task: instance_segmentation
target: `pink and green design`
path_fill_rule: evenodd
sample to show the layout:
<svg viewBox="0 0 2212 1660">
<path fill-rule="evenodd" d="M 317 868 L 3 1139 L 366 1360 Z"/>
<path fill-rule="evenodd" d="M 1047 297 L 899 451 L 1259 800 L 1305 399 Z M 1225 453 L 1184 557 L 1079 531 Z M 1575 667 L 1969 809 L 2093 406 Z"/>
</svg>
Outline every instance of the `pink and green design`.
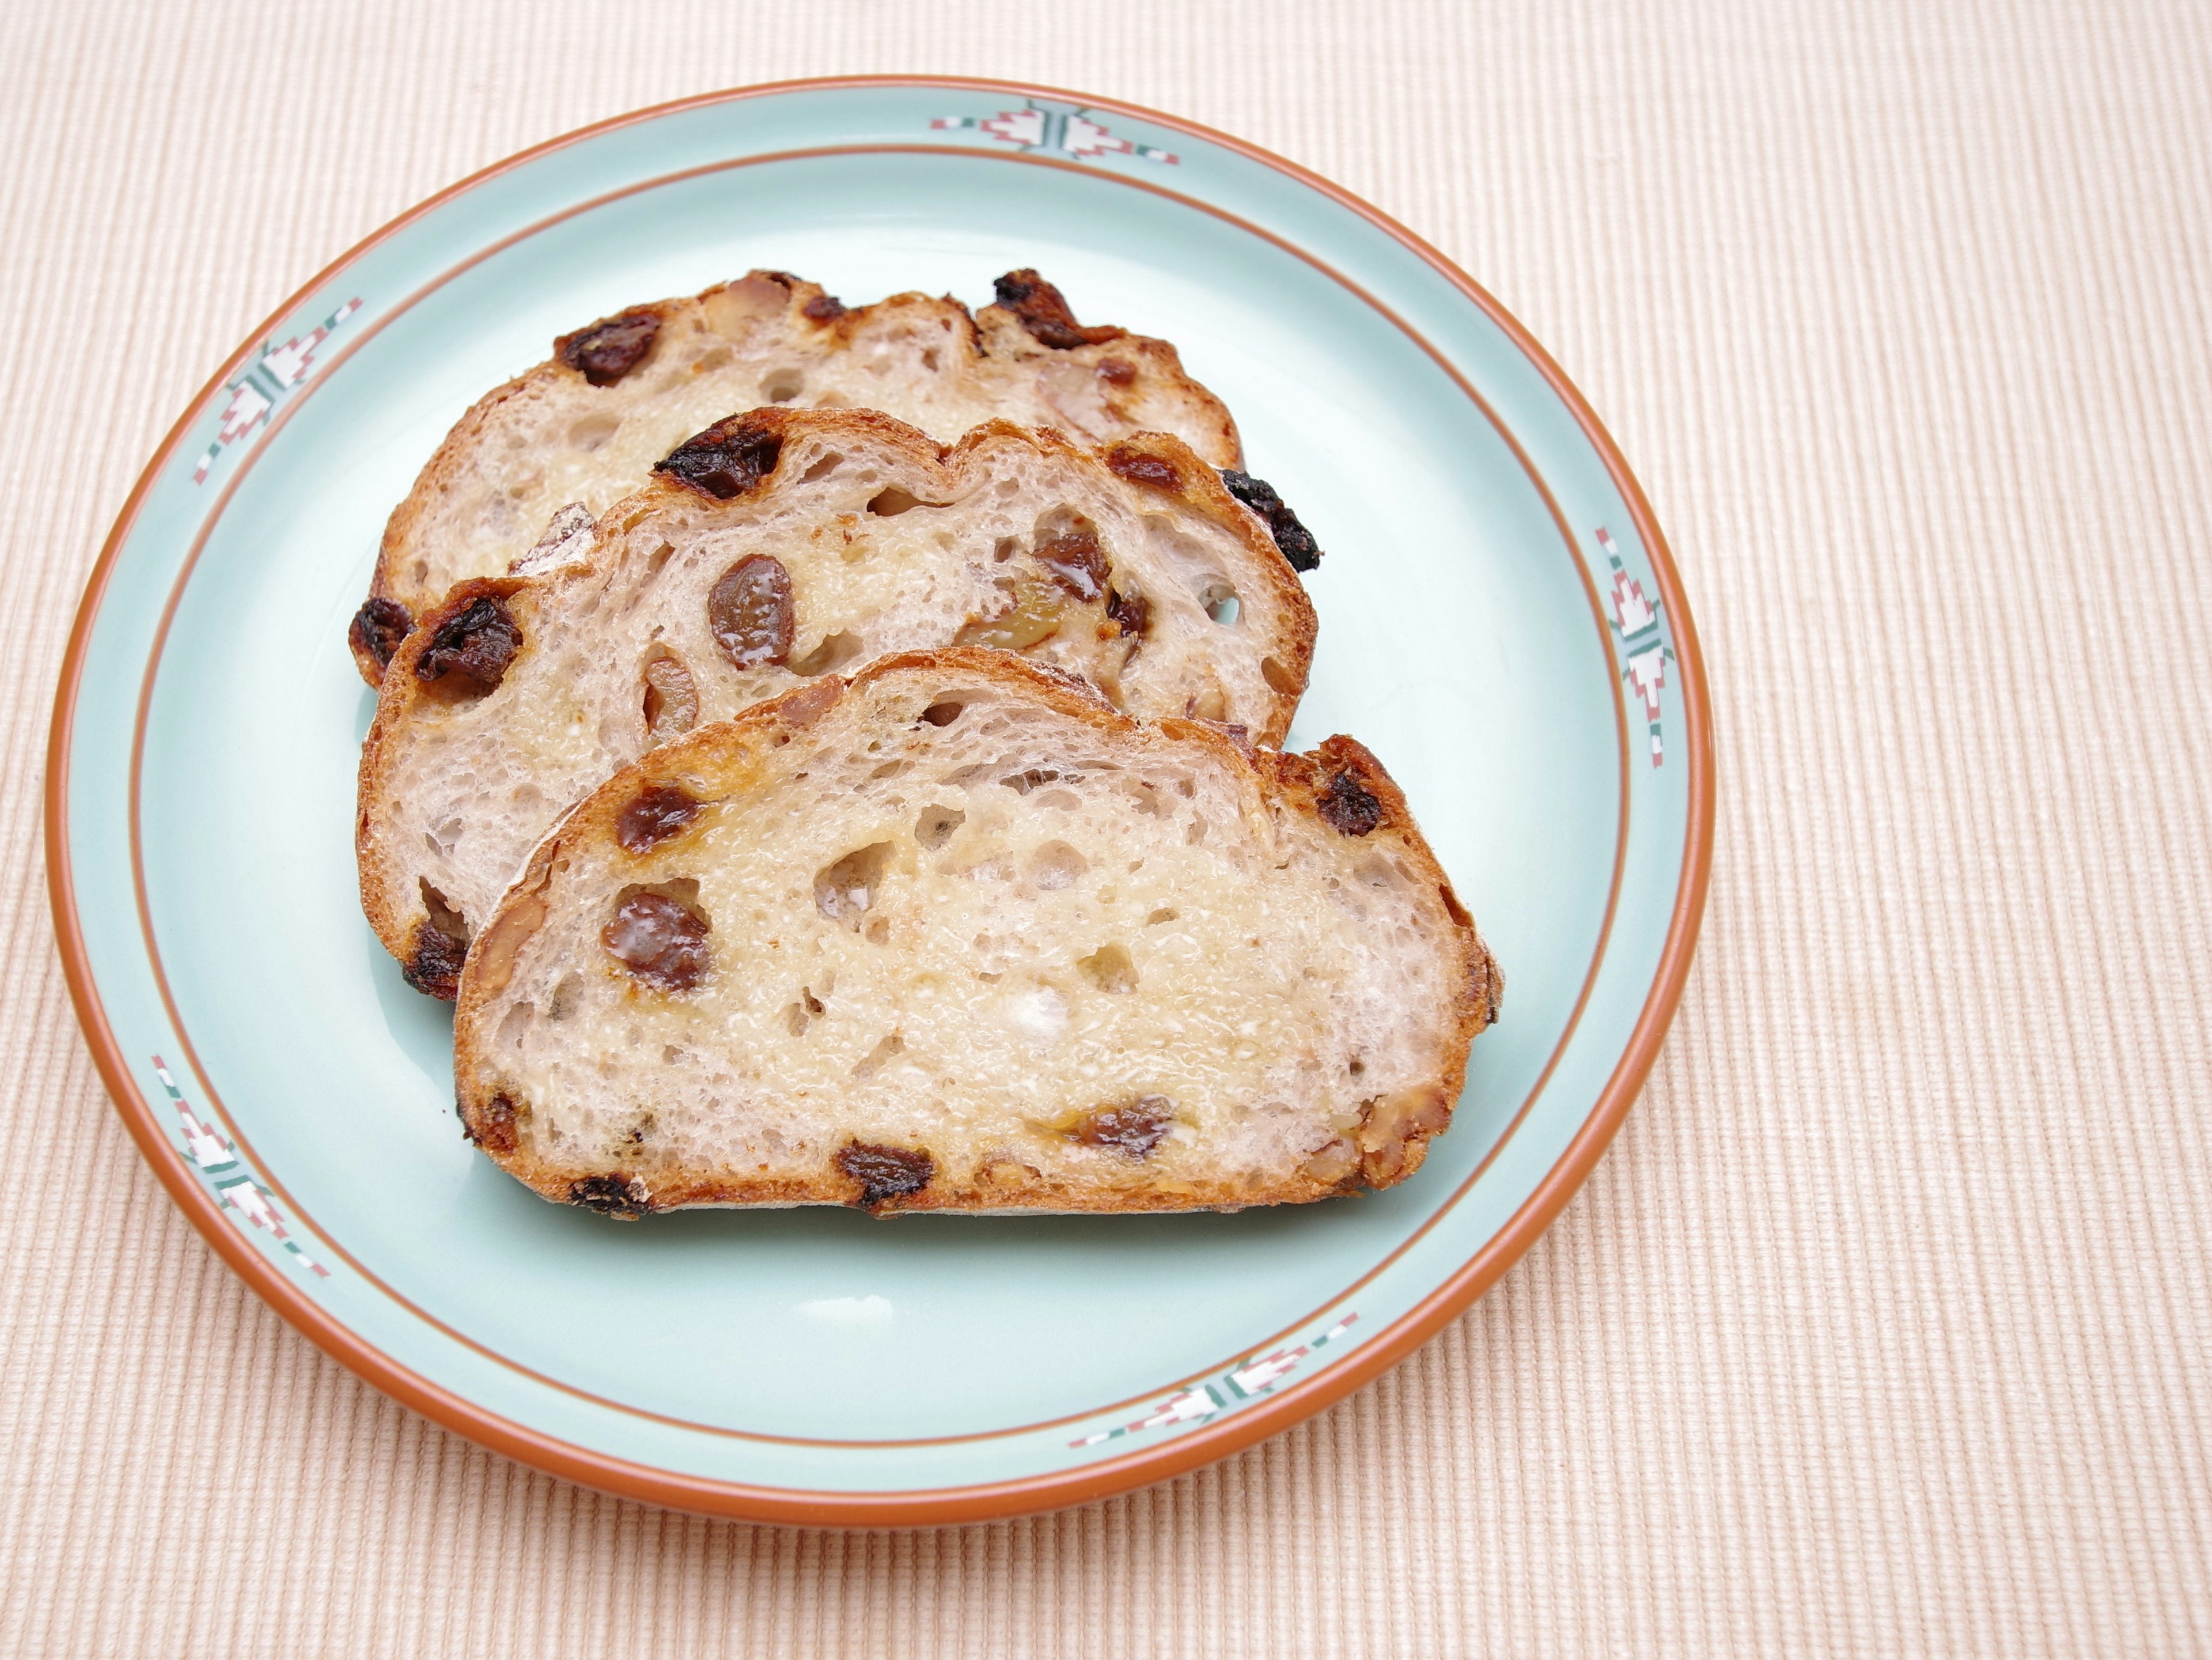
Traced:
<svg viewBox="0 0 2212 1660">
<path fill-rule="evenodd" d="M 290 1236 L 272 1194 L 247 1169 L 229 1141 L 212 1125 L 194 1114 L 161 1055 L 152 1056 L 153 1070 L 179 1116 L 184 1153 L 216 1195 L 220 1206 L 237 1216 L 241 1226 L 264 1231 L 298 1263 L 317 1277 L 329 1279 L 329 1271 L 307 1256 Z"/>
<path fill-rule="evenodd" d="M 1313 1353 L 1340 1339 L 1358 1319 L 1357 1312 L 1350 1312 L 1308 1343 L 1276 1349 L 1264 1355 L 1246 1359 L 1214 1379 L 1180 1390 L 1137 1421 L 1078 1438 L 1067 1444 L 1073 1449 L 1088 1448 L 1150 1429 L 1206 1423 L 1243 1402 L 1267 1394 Z"/>
</svg>

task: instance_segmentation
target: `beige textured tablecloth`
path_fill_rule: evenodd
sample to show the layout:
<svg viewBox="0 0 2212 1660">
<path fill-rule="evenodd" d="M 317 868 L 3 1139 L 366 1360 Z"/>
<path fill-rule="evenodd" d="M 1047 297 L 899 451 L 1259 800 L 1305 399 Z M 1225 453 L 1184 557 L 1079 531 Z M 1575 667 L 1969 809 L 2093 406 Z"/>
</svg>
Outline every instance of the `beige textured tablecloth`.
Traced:
<svg viewBox="0 0 2212 1660">
<path fill-rule="evenodd" d="M 2212 567 L 2202 508 L 2212 472 L 2212 22 L 2202 3 L 1540 3 L 958 0 L 116 3 L 16 0 L 0 10 L 0 735 L 5 1157 L 0 1171 L 0 1653 L 10 1655 L 2173 1655 L 2212 1653 L 2212 1295 L 2206 1272 L 2212 1095 Z M 874 69 L 1043 79 L 1158 106 L 1236 131 L 1340 179 L 1443 245 L 1547 343 L 1613 429 L 1670 532 L 1711 654 L 1721 766 L 1717 851 L 1702 954 L 1654 1080 L 1607 1160 L 1549 1236 L 1470 1314 L 1384 1381 L 1271 1444 L 1149 1493 L 1047 1518 L 926 1535 L 836 1535 L 715 1523 L 605 1499 L 507 1463 L 410 1415 L 321 1356 L 242 1288 L 167 1202 L 110 1111 L 73 1022 L 51 939 L 37 836 L 50 690 L 82 581 L 142 461 L 194 389 L 275 302 L 359 235 L 464 173 L 558 131 L 650 101 L 745 81 Z"/>
</svg>

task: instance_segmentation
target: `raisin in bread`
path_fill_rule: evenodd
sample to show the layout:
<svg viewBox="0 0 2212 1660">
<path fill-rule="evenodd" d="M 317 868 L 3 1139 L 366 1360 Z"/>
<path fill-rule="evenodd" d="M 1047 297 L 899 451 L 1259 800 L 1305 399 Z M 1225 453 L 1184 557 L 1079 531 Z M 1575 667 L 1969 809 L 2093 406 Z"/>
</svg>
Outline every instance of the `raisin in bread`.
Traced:
<svg viewBox="0 0 2212 1660">
<path fill-rule="evenodd" d="M 656 751 L 598 789 L 540 846 L 499 906 L 464 973 L 455 1030 L 457 1098 L 467 1134 L 541 1195 L 623 1216 L 682 1207 L 838 1203 L 890 1210 L 1157 1212 L 1304 1201 L 1403 1179 L 1451 1119 L 1473 1037 L 1496 1017 L 1501 977 L 1389 777 L 1362 745 L 1334 737 L 1309 756 L 1258 750 L 1203 722 L 1130 721 L 1082 684 L 1004 653 L 954 649 L 879 660 L 847 681 L 831 676 Z"/>
<path fill-rule="evenodd" d="M 592 517 L 645 482 L 650 467 L 686 436 L 735 411 L 763 404 L 882 409 L 948 441 L 990 417 L 1058 428 L 1085 442 L 1103 443 L 1146 429 L 1176 434 L 1214 467 L 1240 465 L 1236 428 L 1219 400 L 1185 374 L 1172 345 L 1112 327 L 1079 325 L 1058 289 L 1026 270 L 998 279 L 999 302 L 973 317 L 958 301 L 908 293 L 850 310 L 811 283 L 763 271 L 696 296 L 638 306 L 556 340 L 554 356 L 481 399 L 455 426 L 388 521 L 369 596 L 349 630 L 356 660 L 372 685 L 414 620 L 460 580 L 501 575 L 535 542 L 556 510 L 579 502 Z"/>
<path fill-rule="evenodd" d="M 1174 438 L 1140 435 L 1094 457 L 1056 433 L 991 423 L 947 452 L 923 434 L 876 411 L 770 409 L 720 423 L 671 453 L 653 483 L 523 562 L 526 575 L 462 583 L 404 642 L 385 678 L 361 766 L 358 844 L 365 911 L 417 988 L 449 997 L 466 940 L 546 830 L 569 806 L 649 747 L 816 677 L 890 652 L 967 643 L 1011 648 L 1087 678 L 1131 714 L 1194 715 L 1243 726 L 1262 744 L 1280 742 L 1305 683 L 1316 625 L 1310 602 L 1260 520 L 1226 492 L 1212 469 Z"/>
</svg>

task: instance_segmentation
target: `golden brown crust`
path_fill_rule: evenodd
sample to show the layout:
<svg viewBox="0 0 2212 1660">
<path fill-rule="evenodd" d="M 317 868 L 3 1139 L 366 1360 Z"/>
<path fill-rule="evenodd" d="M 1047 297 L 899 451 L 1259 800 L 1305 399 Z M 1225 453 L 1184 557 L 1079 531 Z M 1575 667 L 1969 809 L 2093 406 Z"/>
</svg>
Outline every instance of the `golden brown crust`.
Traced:
<svg viewBox="0 0 2212 1660">
<path fill-rule="evenodd" d="M 1326 824 L 1322 806 L 1334 781 L 1349 775 L 1376 802 L 1379 816 L 1362 837 L 1388 842 L 1438 895 L 1442 927 L 1462 960 L 1463 992 L 1449 1012 L 1443 1071 L 1424 1088 L 1368 1102 L 1354 1164 L 1335 1171 L 1305 1170 L 1274 1185 L 1247 1189 L 1228 1182 L 1103 1190 L 1048 1182 L 1033 1171 L 983 1183 L 981 1173 L 938 1172 L 921 1191 L 869 1207 L 880 1214 L 908 1210 L 1164 1212 L 1302 1202 L 1401 1182 L 1420 1167 L 1429 1140 L 1446 1128 L 1464 1082 L 1468 1044 L 1493 1018 L 1503 979 L 1412 817 L 1401 792 L 1369 750 L 1349 737 L 1331 737 L 1309 756 L 1259 750 L 1212 723 L 1169 719 L 1152 725 L 1172 740 L 1205 749 L 1217 765 L 1245 774 L 1274 808 Z M 527 915 L 565 848 L 612 838 L 618 815 L 643 789 L 675 783 L 708 764 L 732 785 L 764 767 L 775 751 L 855 689 L 911 669 L 1006 687 L 1104 733 L 1134 733 L 1141 726 L 1075 684 L 1008 653 L 966 647 L 881 658 L 848 678 L 830 676 L 672 742 L 625 768 L 575 807 L 541 845 L 484 931 L 486 937 L 527 934 Z M 812 1180 L 669 1179 L 649 1188 L 641 1176 L 549 1164 L 520 1150 L 492 1104 L 507 1099 L 496 1081 L 473 1066 L 488 1003 L 506 987 L 496 968 L 473 955 L 463 974 L 455 1026 L 457 1104 L 467 1132 L 507 1171 L 546 1198 L 568 1203 L 573 1185 L 615 1174 L 650 1195 L 640 1210 L 704 1205 L 855 1204 L 854 1183 L 830 1164 Z M 993 1171 L 1018 1163 L 1011 1158 L 986 1164 Z"/>
</svg>

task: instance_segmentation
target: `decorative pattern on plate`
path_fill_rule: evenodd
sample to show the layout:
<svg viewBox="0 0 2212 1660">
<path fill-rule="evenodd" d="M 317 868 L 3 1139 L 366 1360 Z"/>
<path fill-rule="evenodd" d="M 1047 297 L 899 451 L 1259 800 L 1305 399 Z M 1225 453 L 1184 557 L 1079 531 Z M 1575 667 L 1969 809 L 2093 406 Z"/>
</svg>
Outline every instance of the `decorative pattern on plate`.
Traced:
<svg viewBox="0 0 2212 1660">
<path fill-rule="evenodd" d="M 1110 154 L 1127 155 L 1168 165 L 1179 165 L 1179 156 L 1164 149 L 1125 139 L 1087 118 L 1082 106 L 1034 99 L 1020 110 L 1003 111 L 988 117 L 951 117 L 932 119 L 931 129 L 941 131 L 965 129 L 981 131 L 991 138 L 1026 149 L 1057 150 L 1083 161 Z"/>
<path fill-rule="evenodd" d="M 1623 679 L 1643 703 L 1649 725 L 1650 761 L 1654 768 L 1663 764 L 1661 693 L 1666 684 L 1666 665 L 1676 656 L 1663 637 L 1661 604 L 1647 596 L 1642 585 L 1627 573 L 1617 546 L 1605 526 L 1595 530 L 1595 539 L 1609 562 L 1613 581 L 1607 596 L 1613 612 L 1612 623 L 1620 641 Z"/>
<path fill-rule="evenodd" d="M 240 440 L 271 413 L 276 403 L 305 380 L 313 367 L 315 351 L 331 333 L 360 309 L 362 302 L 358 297 L 349 299 L 303 337 L 294 337 L 279 345 L 272 339 L 263 344 L 257 356 L 240 374 L 227 383 L 230 398 L 225 405 L 216 438 L 202 455 L 193 471 L 194 483 L 204 483 L 223 449 Z"/>
<path fill-rule="evenodd" d="M 1068 1444 L 1073 1450 L 1093 1446 L 1141 1431 L 1176 1425 L 1205 1423 L 1240 1402 L 1267 1393 L 1312 1353 L 1336 1341 L 1358 1321 L 1357 1312 L 1351 1312 L 1311 1341 L 1246 1360 L 1214 1380 L 1190 1387 L 1169 1398 L 1140 1420 L 1075 1439 Z"/>
<path fill-rule="evenodd" d="M 328 1270 L 308 1256 L 289 1236 L 270 1192 L 258 1183 L 221 1133 L 195 1116 L 160 1055 L 152 1057 L 154 1070 L 180 1117 L 185 1152 L 219 1197 L 220 1202 L 239 1216 L 241 1226 L 257 1227 L 270 1234 L 295 1260 L 319 1278 L 330 1278 Z"/>
</svg>

